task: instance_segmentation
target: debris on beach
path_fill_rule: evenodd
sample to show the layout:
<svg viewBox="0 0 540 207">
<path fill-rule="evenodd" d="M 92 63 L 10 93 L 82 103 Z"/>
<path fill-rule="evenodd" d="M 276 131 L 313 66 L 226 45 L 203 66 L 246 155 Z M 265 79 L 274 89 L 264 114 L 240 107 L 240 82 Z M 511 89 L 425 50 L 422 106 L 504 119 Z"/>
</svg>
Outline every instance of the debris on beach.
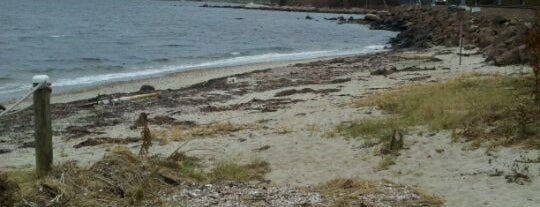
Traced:
<svg viewBox="0 0 540 207">
<path fill-rule="evenodd" d="M 134 137 L 122 138 L 100 137 L 97 137 L 95 138 L 89 138 L 73 146 L 75 148 L 94 146 L 105 144 L 126 144 L 138 142 L 142 139 Z"/>
</svg>

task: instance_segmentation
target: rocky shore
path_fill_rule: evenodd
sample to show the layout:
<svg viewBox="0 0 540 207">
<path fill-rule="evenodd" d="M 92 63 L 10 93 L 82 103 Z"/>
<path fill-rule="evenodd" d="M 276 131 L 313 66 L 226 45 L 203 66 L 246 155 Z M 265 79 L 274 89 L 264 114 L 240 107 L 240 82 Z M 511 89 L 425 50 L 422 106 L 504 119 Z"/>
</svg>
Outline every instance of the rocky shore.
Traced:
<svg viewBox="0 0 540 207">
<path fill-rule="evenodd" d="M 370 25 L 370 29 L 399 31 L 399 35 L 390 41 L 395 49 L 412 48 L 427 48 L 435 46 L 457 47 L 459 43 L 460 19 L 463 18 L 463 30 L 464 40 L 463 44 L 467 49 L 480 48 L 479 53 L 483 54 L 489 64 L 500 65 L 527 64 L 530 58 L 526 50 L 523 38 L 531 24 L 530 20 L 534 11 L 527 9 L 504 9 L 493 11 L 487 8 L 479 12 L 462 11 L 458 9 L 444 6 L 426 7 L 419 8 L 407 6 L 391 7 L 390 11 L 386 11 L 357 8 L 348 9 L 278 6 L 272 6 L 252 4 L 234 6 L 228 5 L 206 5 L 202 7 L 217 8 L 248 9 L 265 10 L 323 13 L 352 14 L 365 14 L 365 19 L 353 19 L 345 17 L 337 17 L 328 20 L 335 20 L 339 23 L 358 23 Z"/>
<path fill-rule="evenodd" d="M 479 12 L 471 13 L 467 11 L 463 11 L 463 24 L 464 44 L 466 48 L 479 48 L 481 53 L 486 57 L 486 61 L 496 65 L 500 65 L 523 64 L 529 62 L 529 56 L 526 50 L 523 38 L 528 29 L 531 24 L 527 17 L 513 17 L 511 13 L 523 12 L 532 14 L 530 10 L 509 10 L 502 13 Z M 428 48 L 437 45 L 450 47 L 459 45 L 460 12 L 443 7 L 427 8 L 413 8 L 397 7 L 388 12 L 377 13 L 375 18 L 367 19 L 372 29 L 380 29 L 400 31 L 397 37 L 391 40 L 392 45 L 398 48 Z"/>
<path fill-rule="evenodd" d="M 331 8 L 322 8 L 302 6 L 280 6 L 266 5 L 250 3 L 245 5 L 213 5 L 205 4 L 200 7 L 209 8 L 219 8 L 238 9 L 261 10 L 283 11 L 288 12 L 298 12 L 321 13 L 327 13 L 348 14 L 364 14 L 376 11 L 371 9 L 355 8 L 351 9 Z"/>
</svg>

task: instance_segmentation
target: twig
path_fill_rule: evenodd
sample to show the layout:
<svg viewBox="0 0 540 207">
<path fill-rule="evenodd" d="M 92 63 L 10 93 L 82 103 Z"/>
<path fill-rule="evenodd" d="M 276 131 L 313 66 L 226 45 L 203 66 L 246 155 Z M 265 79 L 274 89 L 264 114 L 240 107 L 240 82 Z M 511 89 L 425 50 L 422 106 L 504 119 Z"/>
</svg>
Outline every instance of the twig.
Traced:
<svg viewBox="0 0 540 207">
<path fill-rule="evenodd" d="M 187 153 L 193 151 L 213 151 L 217 149 L 207 148 L 197 148 L 193 149 L 190 149 L 182 152 Z"/>
<path fill-rule="evenodd" d="M 186 141 L 181 145 L 168 156 L 168 159 L 170 159 L 174 154 L 179 153 L 177 152 L 191 141 L 193 140 L 191 139 Z"/>
</svg>

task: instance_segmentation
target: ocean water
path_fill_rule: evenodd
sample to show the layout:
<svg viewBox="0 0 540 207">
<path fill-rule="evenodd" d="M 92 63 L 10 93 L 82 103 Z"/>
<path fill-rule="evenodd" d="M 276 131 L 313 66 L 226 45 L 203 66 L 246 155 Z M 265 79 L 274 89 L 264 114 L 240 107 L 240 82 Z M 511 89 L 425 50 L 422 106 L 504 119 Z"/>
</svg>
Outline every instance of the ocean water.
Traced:
<svg viewBox="0 0 540 207">
<path fill-rule="evenodd" d="M 323 18 L 342 16 L 337 14 L 313 14 L 290 12 L 201 8 L 202 3 L 193 2 L 138 0 L 94 0 L 90 1 L 72 0 L 0 0 L 0 100 L 8 100 L 18 97 L 30 88 L 32 75 L 45 73 L 51 77 L 55 92 L 121 80 L 142 78 L 185 70 L 283 60 L 289 60 L 376 51 L 382 49 L 390 38 L 396 36 L 394 32 L 369 30 L 366 26 L 355 24 L 337 24 Z M 309 14 L 314 20 L 304 19 Z M 362 16 L 352 15 L 358 19 Z"/>
</svg>

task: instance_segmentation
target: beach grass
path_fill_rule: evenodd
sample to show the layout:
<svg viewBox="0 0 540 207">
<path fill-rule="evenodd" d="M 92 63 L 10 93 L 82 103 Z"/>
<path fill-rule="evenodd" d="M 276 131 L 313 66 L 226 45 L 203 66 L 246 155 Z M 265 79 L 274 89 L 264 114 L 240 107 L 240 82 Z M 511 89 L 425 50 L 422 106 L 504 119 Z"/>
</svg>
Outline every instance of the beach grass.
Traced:
<svg viewBox="0 0 540 207">
<path fill-rule="evenodd" d="M 372 206 L 362 203 L 358 203 L 358 201 L 376 199 L 378 194 L 385 191 L 390 185 L 392 189 L 405 188 L 405 186 L 397 184 L 387 180 L 376 181 L 372 180 L 356 179 L 347 179 L 339 178 L 322 183 L 316 186 L 315 190 L 325 196 L 335 197 L 335 202 L 333 206 Z M 406 201 L 397 201 L 392 205 L 399 206 L 441 206 L 444 204 L 445 200 L 439 196 L 422 192 L 415 189 L 407 189 L 408 193 L 416 194 L 417 198 Z"/>
<path fill-rule="evenodd" d="M 355 138 L 361 136 L 367 139 L 377 138 L 384 139 L 389 139 L 392 135 L 394 129 L 402 125 L 400 122 L 401 120 L 391 117 L 386 117 L 382 118 L 370 118 L 359 120 L 354 120 L 347 122 L 342 122 L 336 125 L 334 130 L 327 134 L 332 137 L 338 135 L 340 135 L 346 138 Z"/>
<path fill-rule="evenodd" d="M 500 144 L 523 144 L 527 147 L 540 147 L 539 137 L 540 133 L 539 125 L 540 107 L 534 102 L 534 98 L 531 93 L 534 79 L 530 76 L 505 76 L 501 75 L 489 76 L 483 76 L 476 74 L 469 74 L 441 83 L 416 84 L 406 85 L 395 89 L 377 93 L 368 97 L 354 100 L 353 105 L 357 107 L 375 106 L 391 115 L 387 117 L 378 119 L 356 120 L 345 126 L 341 124 L 337 125 L 336 132 L 346 137 L 373 136 L 383 138 L 388 136 L 389 131 L 393 128 L 406 128 L 416 126 L 424 126 L 431 130 L 453 130 L 455 135 L 471 140 L 485 141 L 490 139 Z M 494 138 L 507 138 L 502 141 Z"/>
<path fill-rule="evenodd" d="M 255 180 L 259 180 L 263 179 L 264 174 L 270 171 L 269 165 L 267 162 L 256 160 L 246 165 L 241 165 L 231 161 L 225 161 L 218 163 L 216 167 L 212 171 L 208 173 L 208 180 L 213 182 L 231 180 L 240 181 Z"/>
<path fill-rule="evenodd" d="M 378 164 L 375 169 L 376 171 L 380 171 L 389 169 L 389 167 L 395 164 L 396 164 L 396 157 L 392 155 L 385 155 Z"/>
</svg>

